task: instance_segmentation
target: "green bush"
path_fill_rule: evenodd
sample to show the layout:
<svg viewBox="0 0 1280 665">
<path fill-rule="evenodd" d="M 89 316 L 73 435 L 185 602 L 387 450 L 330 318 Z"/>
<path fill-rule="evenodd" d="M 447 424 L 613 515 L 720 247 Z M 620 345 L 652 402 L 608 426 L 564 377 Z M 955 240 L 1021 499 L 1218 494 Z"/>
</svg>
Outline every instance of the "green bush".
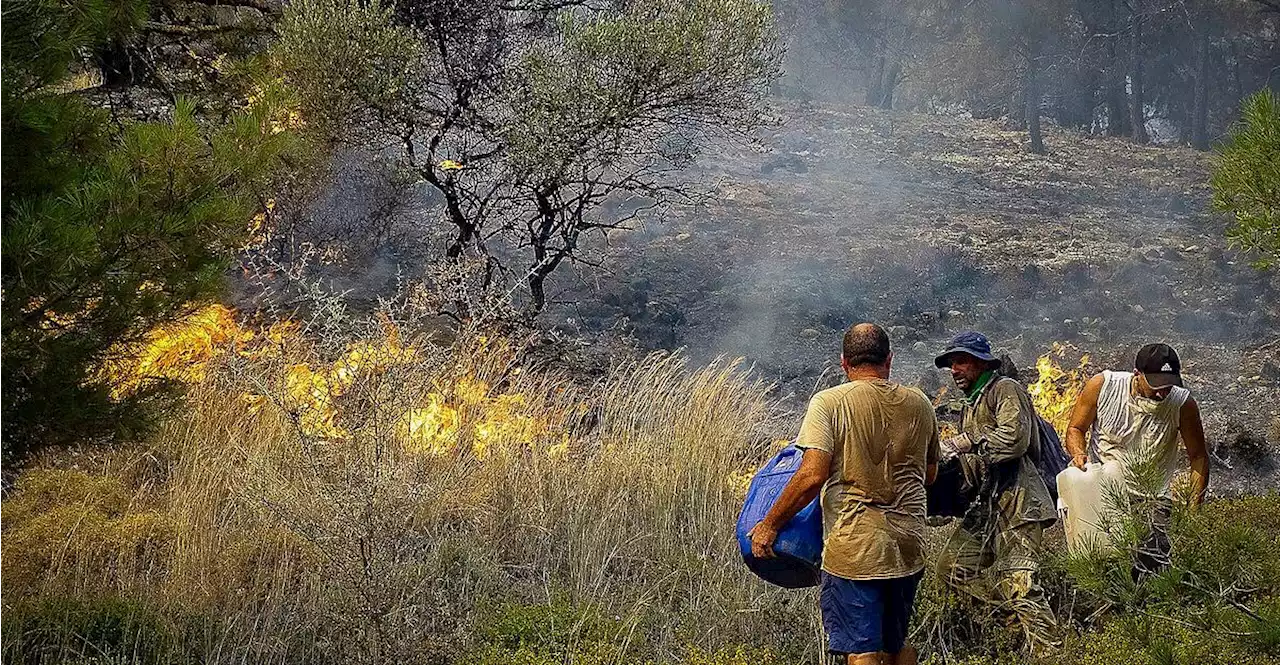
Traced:
<svg viewBox="0 0 1280 665">
<path fill-rule="evenodd" d="M 84 586 L 71 581 L 72 571 L 98 571 L 93 585 L 98 588 L 120 588 L 132 585 L 141 574 L 161 570 L 173 540 L 174 526 L 170 515 L 134 503 L 135 497 L 117 478 L 73 470 L 37 469 L 22 475 L 12 497 L 3 502 L 4 573 L 7 599 L 26 598 L 55 589 L 85 591 Z"/>
<path fill-rule="evenodd" d="M 1074 587 L 1091 596 L 1094 603 L 1084 603 L 1084 610 L 1091 612 L 1098 607 L 1098 624 L 1080 625 L 1060 655 L 1045 662 L 1110 664 L 1121 661 L 1155 665 L 1206 664 L 1211 665 L 1275 663 L 1280 643 L 1280 494 L 1270 494 L 1209 502 L 1199 511 L 1176 509 L 1169 531 L 1173 546 L 1173 563 L 1163 574 L 1140 580 L 1132 579 L 1127 555 L 1075 557 L 1061 561 Z"/>
<path fill-rule="evenodd" d="M 1241 121 L 1233 130 L 1228 141 L 1219 151 L 1217 164 L 1211 182 L 1214 192 L 1213 203 L 1217 209 L 1233 216 L 1234 224 L 1228 231 L 1228 238 L 1232 244 L 1256 256 L 1259 267 L 1272 267 L 1280 257 L 1280 99 L 1270 90 L 1264 89 L 1243 100 Z"/>
<path fill-rule="evenodd" d="M 644 641 L 648 621 L 661 621 L 661 617 L 626 618 L 605 616 L 593 608 L 575 608 L 564 601 L 545 605 L 506 605 L 481 614 L 486 617 L 479 628 L 482 644 L 475 654 L 464 661 L 476 665 L 576 665 L 651 664 L 659 662 Z M 765 645 L 740 645 L 710 650 L 691 646 L 673 662 L 683 665 L 768 665 L 794 662 L 794 658 L 784 658 L 774 649 Z"/>
<path fill-rule="evenodd" d="M 3 624 L 3 660 L 6 665 L 41 665 L 72 662 L 91 662 L 100 663 L 123 662 L 139 665 L 174 665 L 199 662 L 198 655 L 190 650 L 190 637 L 202 625 L 198 619 L 152 608 L 140 602 L 118 598 L 87 599 L 83 598 L 49 597 L 36 601 L 6 606 Z"/>
<path fill-rule="evenodd" d="M 289 94 L 280 86 L 263 80 L 225 116 L 205 112 L 199 99 L 177 98 L 165 121 L 136 122 L 68 91 L 76 87 L 76 72 L 91 67 L 89 54 L 129 43 L 147 18 L 147 2 L 132 0 L 13 1 L 3 13 L 3 141 L 2 243 L 2 377 L 3 465 L 10 470 L 33 451 L 47 445 L 135 437 L 148 430 L 171 402 L 171 387 L 156 380 L 132 396 L 117 395 L 98 370 L 155 326 L 175 319 L 218 294 L 232 255 L 250 234 L 249 222 L 280 176 L 302 152 L 290 119 Z"/>
<path fill-rule="evenodd" d="M 1265 593 L 1280 593 L 1280 495 L 1273 491 L 1269 494 L 1210 502 L 1200 511 L 1178 513 L 1172 526 L 1174 567 L 1186 572 L 1191 578 L 1186 583 L 1218 590 L 1234 586 L 1240 589 L 1257 589 Z"/>
<path fill-rule="evenodd" d="M 493 610 L 480 612 L 486 617 L 478 631 L 486 648 L 512 652 L 524 651 L 548 654 L 568 654 L 583 646 L 610 645 L 617 641 L 620 633 L 625 636 L 629 631 L 621 619 L 609 620 L 592 608 L 575 608 L 565 601 L 544 605 L 503 605 Z"/>
</svg>

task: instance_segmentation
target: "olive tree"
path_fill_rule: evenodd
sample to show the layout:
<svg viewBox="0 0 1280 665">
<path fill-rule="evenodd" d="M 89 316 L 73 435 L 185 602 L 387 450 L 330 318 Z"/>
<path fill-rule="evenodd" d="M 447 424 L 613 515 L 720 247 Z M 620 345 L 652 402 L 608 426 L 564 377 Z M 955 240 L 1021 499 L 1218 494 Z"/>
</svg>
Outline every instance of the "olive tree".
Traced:
<svg viewBox="0 0 1280 665">
<path fill-rule="evenodd" d="M 636 215 L 607 214 L 605 202 L 635 196 L 644 208 L 693 193 L 674 176 L 714 140 L 748 134 L 759 122 L 781 58 L 769 7 L 754 0 L 638 0 L 624 3 L 542 0 L 406 0 L 393 6 L 366 0 L 302 0 L 291 5 L 282 21 L 278 55 L 290 83 L 305 101 L 306 120 L 336 139 L 396 157 L 400 164 L 438 194 L 438 220 L 450 229 L 443 260 L 480 266 L 482 287 L 528 289 L 522 311 L 532 317 L 547 305 L 546 279 L 567 262 L 591 264 L 599 259 L 595 241 L 633 222 Z M 453 313 L 468 318 L 465 305 Z"/>
</svg>

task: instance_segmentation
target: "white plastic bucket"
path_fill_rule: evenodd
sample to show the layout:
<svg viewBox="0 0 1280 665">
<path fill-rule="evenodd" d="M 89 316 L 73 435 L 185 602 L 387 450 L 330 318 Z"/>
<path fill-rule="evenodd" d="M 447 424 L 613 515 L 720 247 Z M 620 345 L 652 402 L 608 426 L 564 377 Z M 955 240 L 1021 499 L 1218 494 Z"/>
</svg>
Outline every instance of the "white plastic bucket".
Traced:
<svg viewBox="0 0 1280 665">
<path fill-rule="evenodd" d="M 1113 550 L 1111 533 L 1119 527 L 1127 505 L 1123 464 L 1113 461 L 1103 464 L 1090 462 L 1083 471 L 1071 465 L 1056 477 L 1058 492 L 1058 513 L 1065 530 L 1069 551 L 1074 554 L 1088 552 L 1107 552 Z"/>
</svg>

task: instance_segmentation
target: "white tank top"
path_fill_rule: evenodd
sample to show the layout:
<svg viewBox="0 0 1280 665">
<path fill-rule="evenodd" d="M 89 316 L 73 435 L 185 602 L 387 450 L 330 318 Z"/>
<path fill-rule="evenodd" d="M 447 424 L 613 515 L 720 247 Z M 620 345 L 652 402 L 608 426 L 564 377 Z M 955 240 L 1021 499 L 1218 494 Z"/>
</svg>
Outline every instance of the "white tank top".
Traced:
<svg viewBox="0 0 1280 665">
<path fill-rule="evenodd" d="M 1162 496 L 1168 496 L 1171 481 L 1179 465 L 1180 457 L 1178 449 L 1180 410 L 1191 394 L 1185 387 L 1175 386 L 1164 400 L 1157 400 L 1134 395 L 1131 388 L 1132 372 L 1103 371 L 1104 382 L 1099 395 L 1094 430 L 1097 442 L 1097 457 L 1103 462 L 1122 461 L 1127 469 L 1150 469 L 1150 473 L 1159 477 L 1148 480 L 1130 477 L 1130 489 L 1145 494 L 1142 488 L 1157 481 Z"/>
</svg>

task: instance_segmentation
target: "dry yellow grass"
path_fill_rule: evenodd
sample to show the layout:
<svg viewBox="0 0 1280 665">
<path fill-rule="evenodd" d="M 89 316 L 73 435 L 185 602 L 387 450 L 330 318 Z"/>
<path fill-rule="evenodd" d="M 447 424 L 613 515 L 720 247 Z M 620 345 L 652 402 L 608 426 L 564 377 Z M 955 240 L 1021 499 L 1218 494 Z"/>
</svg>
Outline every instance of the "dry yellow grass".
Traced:
<svg viewBox="0 0 1280 665">
<path fill-rule="evenodd" d="M 118 451 L 91 473 L 36 469 L 23 476 L 4 508 L 6 604 L 36 603 L 43 598 L 121 596 L 202 620 L 201 661 L 446 662 L 476 650 L 486 626 L 509 605 L 567 606 L 609 620 L 603 640 L 616 646 L 613 658 L 684 659 L 692 646 L 712 650 L 773 639 L 779 621 L 802 624 L 802 642 L 815 636 L 813 599 L 766 588 L 741 567 L 732 531 L 744 488 L 738 479 L 771 452 L 776 414 L 765 387 L 732 361 L 690 370 L 678 356 L 660 355 L 621 364 L 587 387 L 551 372 L 520 369 L 509 346 L 475 339 L 447 349 L 385 337 L 364 341 L 358 364 L 348 349 L 325 362 L 314 349 L 295 347 L 250 357 L 228 356 L 188 393 L 187 408 L 141 450 Z M 324 376 L 323 395 L 296 386 L 303 365 L 307 377 Z"/>
</svg>

